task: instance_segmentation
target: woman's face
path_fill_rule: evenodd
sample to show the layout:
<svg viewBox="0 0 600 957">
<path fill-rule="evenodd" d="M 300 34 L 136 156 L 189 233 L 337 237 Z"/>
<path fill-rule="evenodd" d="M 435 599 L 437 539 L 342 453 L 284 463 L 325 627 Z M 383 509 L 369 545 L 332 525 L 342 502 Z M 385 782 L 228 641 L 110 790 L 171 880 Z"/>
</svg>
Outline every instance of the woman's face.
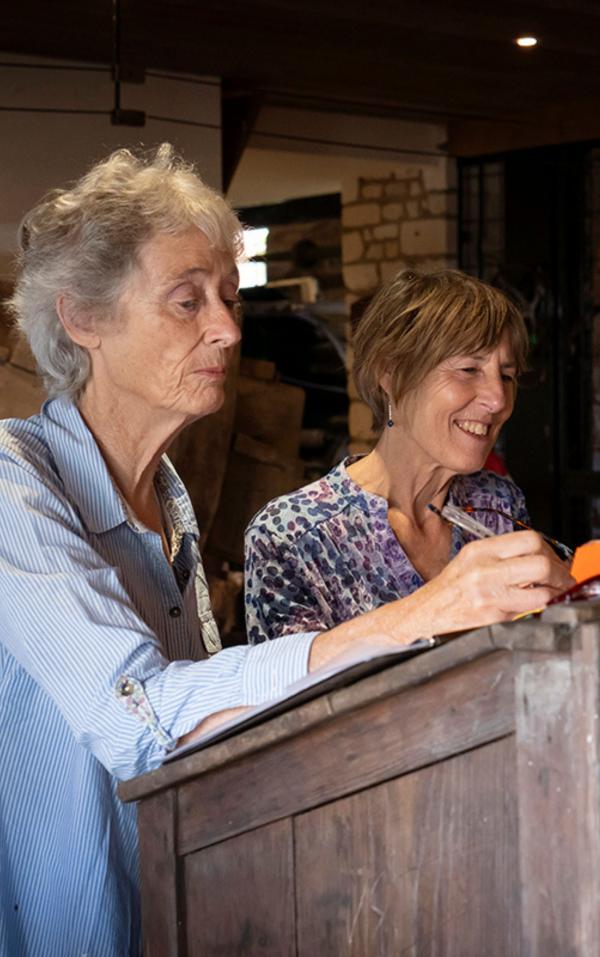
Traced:
<svg viewBox="0 0 600 957">
<path fill-rule="evenodd" d="M 498 346 L 488 352 L 454 356 L 444 361 L 434 368 L 394 411 L 393 418 L 401 431 L 404 443 L 408 443 L 415 462 L 427 466 L 440 466 L 454 473 L 467 474 L 481 469 L 498 436 L 500 429 L 512 413 L 516 387 L 516 366 L 508 334 L 506 332 Z"/>
<path fill-rule="evenodd" d="M 177 235 L 159 234 L 142 246 L 138 262 L 118 302 L 114 320 L 99 329 L 100 346 L 92 352 L 93 377 L 104 380 L 115 400 L 133 400 L 139 408 L 158 416 L 165 415 L 176 419 L 191 420 L 218 410 L 223 402 L 226 370 L 232 348 L 240 339 L 238 319 L 238 274 L 233 260 L 213 249 L 205 235 L 196 227 Z"/>
</svg>

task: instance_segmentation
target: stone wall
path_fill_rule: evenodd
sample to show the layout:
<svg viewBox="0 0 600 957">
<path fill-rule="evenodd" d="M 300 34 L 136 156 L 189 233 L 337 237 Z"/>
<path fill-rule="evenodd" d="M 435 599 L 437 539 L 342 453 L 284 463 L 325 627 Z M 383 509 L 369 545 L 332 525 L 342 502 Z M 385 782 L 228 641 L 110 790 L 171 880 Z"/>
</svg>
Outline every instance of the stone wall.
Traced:
<svg viewBox="0 0 600 957">
<path fill-rule="evenodd" d="M 343 273 L 349 306 L 361 299 L 371 296 L 380 284 L 388 281 L 403 268 L 414 267 L 427 271 L 457 266 L 457 191 L 455 163 L 446 159 L 435 165 L 412 166 L 394 170 L 389 176 L 377 178 L 358 178 L 352 183 L 346 184 L 343 193 L 342 224 L 342 251 Z M 367 451 L 373 444 L 371 412 L 358 398 L 352 379 L 352 353 L 350 348 L 348 358 L 350 453 Z"/>
</svg>

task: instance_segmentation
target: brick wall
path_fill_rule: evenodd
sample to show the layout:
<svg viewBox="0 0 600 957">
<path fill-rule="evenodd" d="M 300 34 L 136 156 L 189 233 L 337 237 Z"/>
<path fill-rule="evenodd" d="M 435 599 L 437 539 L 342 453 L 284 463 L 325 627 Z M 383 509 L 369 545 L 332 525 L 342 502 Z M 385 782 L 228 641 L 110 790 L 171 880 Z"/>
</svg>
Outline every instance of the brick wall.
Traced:
<svg viewBox="0 0 600 957">
<path fill-rule="evenodd" d="M 413 166 L 397 170 L 383 178 L 359 178 L 344 186 L 342 214 L 342 251 L 343 275 L 349 305 L 358 300 L 371 295 L 381 283 L 387 281 L 403 268 L 414 267 L 427 271 L 456 266 L 457 200 L 455 164 L 449 160 L 434 165 Z M 348 361 L 350 453 L 367 451 L 373 444 L 370 410 L 358 399 L 352 379 L 352 353 L 349 349 Z"/>
</svg>

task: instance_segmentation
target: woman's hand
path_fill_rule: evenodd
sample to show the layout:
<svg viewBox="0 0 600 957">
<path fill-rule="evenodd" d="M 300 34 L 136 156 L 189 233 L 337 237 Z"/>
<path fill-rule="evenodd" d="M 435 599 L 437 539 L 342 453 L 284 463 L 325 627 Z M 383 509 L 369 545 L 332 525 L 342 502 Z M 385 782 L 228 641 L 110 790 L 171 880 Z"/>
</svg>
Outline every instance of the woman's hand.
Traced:
<svg viewBox="0 0 600 957">
<path fill-rule="evenodd" d="M 470 543 L 464 547 L 437 577 L 428 583 L 417 593 L 424 602 L 422 610 L 428 605 L 434 617 L 432 633 L 441 633 L 481 626 L 513 618 L 517 614 L 545 607 L 551 598 L 575 584 L 566 565 L 536 531 L 526 531 L 507 534 Z"/>
<path fill-rule="evenodd" d="M 310 671 L 336 660 L 343 660 L 352 648 L 407 644 L 419 638 L 479 627 L 511 619 L 516 615 L 544 607 L 557 594 L 567 589 L 574 583 L 567 566 L 536 531 L 520 531 L 468 543 L 440 574 L 410 595 L 351 620 L 317 637 L 312 645 L 309 667 Z"/>
<path fill-rule="evenodd" d="M 215 730 L 227 722 L 241 715 L 250 709 L 249 706 L 242 706 L 216 712 L 208 716 L 198 725 L 192 730 L 178 739 L 177 744 L 177 748 L 194 743 L 207 733 Z"/>
</svg>

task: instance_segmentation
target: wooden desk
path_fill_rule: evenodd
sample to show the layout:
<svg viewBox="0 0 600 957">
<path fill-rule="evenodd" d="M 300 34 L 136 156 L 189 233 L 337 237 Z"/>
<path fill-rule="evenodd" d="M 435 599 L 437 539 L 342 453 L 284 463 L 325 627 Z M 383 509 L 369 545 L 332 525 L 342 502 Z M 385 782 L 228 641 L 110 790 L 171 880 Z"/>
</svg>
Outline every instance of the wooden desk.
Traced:
<svg viewBox="0 0 600 957">
<path fill-rule="evenodd" d="M 268 722 L 121 786 L 122 798 L 139 801 L 145 957 L 426 957 L 595 957 L 600 953 L 599 604 L 550 610 L 545 620 L 479 630 L 343 689 L 322 696 Z"/>
</svg>

